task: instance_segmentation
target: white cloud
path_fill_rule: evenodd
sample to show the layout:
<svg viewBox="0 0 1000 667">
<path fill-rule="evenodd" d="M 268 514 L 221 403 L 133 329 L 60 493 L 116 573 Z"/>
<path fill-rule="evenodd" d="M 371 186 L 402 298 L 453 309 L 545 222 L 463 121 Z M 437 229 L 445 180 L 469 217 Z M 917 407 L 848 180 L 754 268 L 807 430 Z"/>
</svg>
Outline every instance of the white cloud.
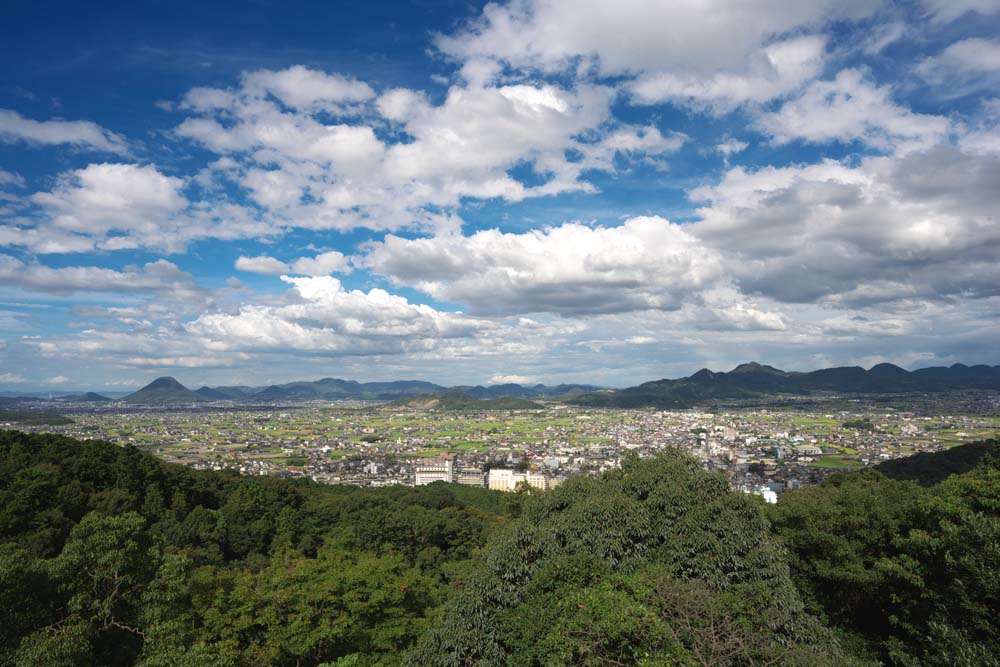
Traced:
<svg viewBox="0 0 1000 667">
<path fill-rule="evenodd" d="M 434 340 L 472 335 L 486 325 L 457 314 L 440 312 L 426 305 L 411 304 L 403 298 L 376 288 L 368 292 L 345 290 L 337 279 L 331 277 L 283 278 L 292 285 L 292 302 L 280 306 L 258 305 L 245 306 L 235 315 L 220 313 L 203 315 L 187 326 L 189 331 L 210 338 L 222 347 L 284 347 L 354 353 L 389 352 L 407 340 Z"/>
<path fill-rule="evenodd" d="M 0 169 L 0 186 L 4 186 L 23 187 L 25 182 L 22 176 L 16 173 Z"/>
<path fill-rule="evenodd" d="M 22 226 L 0 226 L 0 245 L 20 245 L 38 253 L 58 253 L 147 248 L 176 252 L 183 250 L 191 241 L 202 238 L 232 239 L 265 234 L 273 231 L 270 226 L 257 220 L 246 208 L 226 201 L 205 200 L 192 203 L 183 195 L 185 184 L 182 179 L 161 173 L 155 166 L 120 163 L 96 163 L 61 175 L 52 191 L 31 194 L 30 201 L 37 206 L 37 215 L 21 218 Z"/>
<path fill-rule="evenodd" d="M 303 257 L 289 264 L 269 256 L 248 257 L 240 256 L 235 263 L 235 269 L 243 271 L 267 275 L 297 274 L 312 276 L 325 276 L 335 273 L 346 274 L 352 271 L 348 257 L 337 251 L 329 251 L 313 257 Z"/>
<path fill-rule="evenodd" d="M 397 88 L 386 91 L 378 98 L 376 106 L 379 113 L 385 118 L 392 121 L 403 122 L 430 112 L 432 107 L 426 96 L 423 92 L 404 88 Z"/>
<path fill-rule="evenodd" d="M 891 45 L 897 42 L 905 36 L 907 32 L 907 27 L 905 23 L 901 21 L 895 21 L 873 27 L 871 33 L 862 45 L 862 51 L 869 55 L 875 55 L 880 53 Z"/>
<path fill-rule="evenodd" d="M 523 375 L 518 375 L 498 374 L 490 378 L 487 384 L 494 385 L 511 384 L 528 385 L 538 383 L 535 379 L 531 377 Z"/>
<path fill-rule="evenodd" d="M 352 271 L 348 257 L 337 251 L 328 251 L 311 258 L 305 257 L 297 260 L 292 264 L 292 273 L 314 276 L 325 276 L 335 273 L 346 274 Z"/>
<path fill-rule="evenodd" d="M 809 143 L 820 143 L 861 141 L 877 148 L 908 150 L 934 145 L 946 139 L 950 128 L 950 121 L 944 117 L 915 113 L 894 103 L 891 99 L 889 87 L 878 87 L 858 69 L 841 70 L 833 81 L 816 81 L 810 84 L 798 98 L 786 102 L 778 111 L 762 114 L 756 121 L 757 127 L 771 136 L 778 145 L 799 139 Z"/>
<path fill-rule="evenodd" d="M 678 308 L 685 299 L 718 280 L 724 271 L 721 260 L 682 227 L 657 217 L 632 218 L 619 227 L 589 227 L 576 223 L 518 234 L 487 230 L 468 236 L 454 235 L 410 240 L 390 235 L 381 243 L 371 244 L 368 254 L 357 262 L 399 284 L 414 287 L 438 300 L 459 303 L 481 313 L 513 313 L 552 312 L 571 314 Z"/>
<path fill-rule="evenodd" d="M 70 232 L 102 235 L 110 232 L 138 230 L 153 234 L 158 224 L 186 207 L 188 203 L 181 193 L 183 183 L 181 179 L 164 175 L 151 165 L 144 165 L 103 163 L 90 165 L 64 176 L 52 192 L 35 194 L 33 198 L 35 202 L 54 212 L 50 222 L 56 227 Z"/>
<path fill-rule="evenodd" d="M 940 84 L 947 82 L 951 88 L 960 85 L 960 91 L 966 91 L 970 86 L 979 84 L 984 86 L 1000 80 L 1000 40 L 993 40 L 978 38 L 969 38 L 951 44 L 938 55 L 924 59 L 916 68 L 917 72 L 931 83 Z"/>
<path fill-rule="evenodd" d="M 206 293 L 196 286 L 191 275 L 179 269 L 175 264 L 162 259 L 148 263 L 141 267 L 127 267 L 121 271 L 95 266 L 73 266 L 53 268 L 35 262 L 27 263 L 8 255 L 0 255 L 0 281 L 31 291 L 54 293 L 99 292 L 158 292 L 182 299 L 205 302 L 207 297 Z"/>
<path fill-rule="evenodd" d="M 944 23 L 952 21 L 970 12 L 974 12 L 984 15 L 991 15 L 1000 11 L 1000 0 L 921 0 L 924 8 L 934 21 Z"/>
<path fill-rule="evenodd" d="M 269 256 L 262 256 L 252 257 L 240 256 L 235 263 L 235 268 L 241 271 L 266 275 L 279 275 L 290 272 L 290 268 L 286 263 Z"/>
<path fill-rule="evenodd" d="M 0 373 L 0 383 L 5 384 L 21 384 L 27 382 L 27 380 L 23 375 L 16 373 Z"/>
<path fill-rule="evenodd" d="M 821 36 L 809 35 L 789 39 L 766 46 L 751 58 L 745 71 L 737 73 L 721 72 L 708 75 L 701 73 L 675 73 L 670 71 L 646 74 L 629 84 L 629 90 L 636 102 L 642 104 L 653 104 L 669 101 L 681 102 L 698 107 L 702 106 L 718 112 L 726 112 L 746 102 L 762 103 L 789 93 L 822 72 L 826 39 Z"/>
<path fill-rule="evenodd" d="M 832 21 L 861 19 L 872 14 L 882 3 L 877 0 L 834 1 L 830 0 L 731 2 L 720 0 L 670 2 L 583 0 L 513 0 L 507 3 L 488 3 L 479 18 L 453 35 L 438 35 L 437 45 L 444 53 L 485 69 L 484 61 L 491 59 L 508 64 L 513 69 L 536 69 L 547 73 L 567 71 L 575 73 L 639 77 L 627 86 L 637 102 L 650 103 L 671 100 L 724 111 L 747 102 L 763 102 L 789 92 L 819 73 L 823 61 L 824 37 L 815 33 Z"/>
<path fill-rule="evenodd" d="M 330 74 L 297 65 L 280 71 L 260 70 L 244 75 L 242 83 L 245 90 L 254 92 L 261 97 L 264 92 L 271 93 L 289 107 L 304 109 L 314 108 L 340 110 L 341 105 L 366 101 L 374 97 L 374 91 L 365 83 L 337 74 Z"/>
<path fill-rule="evenodd" d="M 656 71 L 697 72 L 736 71 L 745 66 L 748 58 L 774 37 L 802 28 L 820 25 L 831 19 L 851 19 L 868 15 L 880 2 L 809 0 L 793 3 L 770 0 L 734 3 L 721 0 L 670 2 L 579 0 L 517 0 L 505 4 L 487 3 L 481 17 L 456 34 L 436 38 L 439 49 L 459 59 L 491 57 L 518 67 L 535 67 L 549 72 L 576 67 L 579 59 L 591 60 L 600 73 L 608 75 Z"/>
<path fill-rule="evenodd" d="M 0 142 L 12 143 L 21 141 L 31 145 L 70 145 L 74 147 L 124 155 L 128 153 L 127 143 L 123 137 L 89 121 L 70 121 L 58 120 L 38 121 L 24 117 L 12 110 L 0 109 Z"/>
<path fill-rule="evenodd" d="M 264 93 L 270 89 L 256 81 L 286 73 L 245 73 L 239 89 L 192 89 L 180 108 L 193 113 L 174 132 L 226 157 L 228 167 L 214 171 L 212 178 L 234 179 L 283 227 L 344 230 L 361 226 L 377 229 L 435 226 L 440 220 L 425 207 L 456 207 L 464 198 L 517 200 L 566 192 L 595 190 L 580 174 L 589 169 L 612 171 L 614 154 L 627 154 L 629 160 L 638 160 L 676 150 L 683 142 L 682 135 L 661 133 L 657 128 L 622 126 L 609 122 L 613 89 L 585 84 L 570 89 L 544 84 L 453 86 L 439 106 L 431 104 L 422 92 L 395 88 L 376 98 L 358 94 L 358 104 L 383 116 L 366 123 L 333 110 L 320 115 L 313 106 L 283 108 Z M 512 169 L 529 167 L 536 177 L 525 183 L 511 175 Z M 398 132 L 383 138 L 375 130 L 389 121 Z M 570 159 L 569 153 L 583 154 L 584 160 Z"/>
<path fill-rule="evenodd" d="M 749 143 L 738 139 L 730 138 L 716 145 L 716 150 L 727 158 L 731 156 L 742 152 L 749 147 Z"/>
<path fill-rule="evenodd" d="M 65 376 L 59 375 L 57 376 L 51 377 L 45 380 L 45 384 L 65 384 L 71 382 L 70 378 Z"/>
<path fill-rule="evenodd" d="M 827 302 L 849 307 L 908 299 L 922 301 L 952 298 L 986 298 L 1000 291 L 990 268 L 1000 254 L 1000 231 L 995 222 L 995 211 L 1000 202 L 1000 155 L 971 155 L 945 145 L 903 156 L 866 158 L 857 167 L 829 160 L 814 165 L 748 170 L 739 167 L 729 170 L 718 185 L 693 191 L 692 198 L 710 203 L 697 211 L 703 219 L 689 227 L 690 234 L 720 252 L 744 293 L 758 293 L 784 302 Z"/>
<path fill-rule="evenodd" d="M 988 127 L 970 131 L 962 135 L 959 140 L 959 145 L 964 152 L 970 154 L 1000 154 L 1000 127 Z"/>
</svg>

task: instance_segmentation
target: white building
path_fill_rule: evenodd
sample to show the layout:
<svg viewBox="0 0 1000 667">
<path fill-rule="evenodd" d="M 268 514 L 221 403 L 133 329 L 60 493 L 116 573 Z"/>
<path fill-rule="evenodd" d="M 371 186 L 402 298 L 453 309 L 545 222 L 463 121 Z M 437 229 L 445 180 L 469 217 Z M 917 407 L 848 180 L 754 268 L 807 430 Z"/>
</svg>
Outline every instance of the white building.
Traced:
<svg viewBox="0 0 1000 667">
<path fill-rule="evenodd" d="M 543 490 L 550 488 L 549 480 L 543 473 L 535 472 L 521 472 L 510 469 L 493 468 L 489 471 L 488 480 L 488 489 L 506 492 L 512 492 L 516 490 L 518 485 L 523 482 L 528 484 L 532 488 Z"/>
<path fill-rule="evenodd" d="M 488 474 L 488 489 L 507 492 L 515 490 L 517 482 L 524 480 L 524 474 L 511 469 L 492 468 Z"/>
<path fill-rule="evenodd" d="M 426 485 L 438 481 L 449 482 L 453 482 L 453 461 L 449 459 L 439 459 L 437 460 L 429 460 L 416 467 L 415 472 L 415 486 Z"/>
</svg>

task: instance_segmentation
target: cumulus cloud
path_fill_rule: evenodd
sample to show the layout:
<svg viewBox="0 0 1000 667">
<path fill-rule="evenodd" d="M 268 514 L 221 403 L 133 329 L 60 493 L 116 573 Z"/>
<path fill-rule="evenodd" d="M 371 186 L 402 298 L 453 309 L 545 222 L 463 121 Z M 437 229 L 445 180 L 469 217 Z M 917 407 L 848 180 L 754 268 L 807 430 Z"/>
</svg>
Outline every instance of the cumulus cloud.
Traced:
<svg viewBox="0 0 1000 667">
<path fill-rule="evenodd" d="M 505 4 L 489 3 L 480 17 L 453 35 L 438 35 L 437 47 L 456 58 L 492 57 L 518 67 L 535 67 L 549 72 L 576 66 L 580 58 L 593 60 L 600 73 L 612 75 L 682 67 L 705 72 L 739 68 L 749 56 L 772 37 L 830 20 L 856 18 L 869 14 L 878 2 L 835 2 L 828 0 L 808 0 L 791 4 L 775 1 L 733 4 L 715 0 L 705 3 L 652 3 L 635 0 L 612 3 L 595 0 L 517 0 Z"/>
<path fill-rule="evenodd" d="M 39 121 L 27 118 L 12 110 L 0 109 L 0 142 L 10 143 L 23 142 L 30 145 L 68 145 L 79 148 L 124 155 L 128 154 L 127 141 L 121 136 L 89 121 L 75 121 L 55 120 Z"/>
<path fill-rule="evenodd" d="M 217 313 L 204 315 L 187 325 L 188 331 L 211 340 L 222 348 L 291 348 L 342 353 L 397 353 L 400 346 L 412 341 L 434 341 L 447 338 L 471 336 L 486 325 L 461 315 L 438 311 L 427 305 L 412 304 L 403 298 L 377 288 L 367 292 L 345 290 L 337 279 L 330 277 L 283 277 L 292 287 L 289 303 L 281 305 L 247 305 L 235 314 Z"/>
<path fill-rule="evenodd" d="M 507 330 L 503 323 L 437 310 L 376 288 L 367 292 L 346 289 L 333 277 L 282 277 L 292 288 L 283 297 L 245 303 L 234 311 L 211 309 L 190 320 L 164 323 L 154 327 L 132 317 L 144 311 L 109 313 L 129 329 L 89 327 L 71 336 L 25 339 L 23 343 L 49 358 L 85 358 L 128 366 L 153 367 L 222 367 L 245 362 L 257 354 L 332 356 L 434 354 L 447 347 L 450 354 L 466 355 L 478 346 L 489 346 L 499 354 L 516 351 L 519 343 L 513 338 L 504 342 Z"/>
<path fill-rule="evenodd" d="M 514 68 L 531 68 L 547 72 L 592 70 L 603 76 L 632 76 L 637 78 L 629 87 L 636 101 L 647 103 L 670 100 L 709 106 L 724 110 L 743 103 L 766 101 L 793 89 L 821 71 L 825 38 L 817 34 L 786 37 L 793 33 L 820 28 L 831 21 L 860 19 L 870 15 L 881 3 L 873 1 L 838 2 L 817 0 L 789 3 L 767 0 L 763 2 L 651 3 L 639 0 L 611 3 L 594 0 L 514 0 L 505 4 L 489 3 L 480 17 L 455 34 L 437 36 L 437 46 L 446 54 L 471 63 L 493 58 Z"/>
<path fill-rule="evenodd" d="M 944 117 L 915 113 L 894 103 L 891 99 L 889 87 L 875 85 L 860 69 L 843 70 L 831 81 L 816 81 L 810 84 L 799 97 L 785 103 L 777 111 L 760 115 L 756 124 L 759 129 L 770 135 L 778 145 L 795 140 L 821 144 L 837 141 L 845 142 L 860 141 L 877 148 L 885 150 L 896 148 L 908 150 L 936 145 L 946 138 L 950 128 L 950 121 Z"/>
<path fill-rule="evenodd" d="M 27 380 L 23 375 L 16 373 L 11 373 L 0 373 L 0 383 L 5 384 L 21 384 L 27 382 Z"/>
<path fill-rule="evenodd" d="M 126 163 L 95 163 L 61 175 L 52 190 L 31 195 L 30 200 L 37 208 L 36 216 L 20 218 L 21 224 L 0 226 L 0 245 L 24 246 L 37 253 L 58 253 L 147 248 L 176 252 L 184 249 L 189 242 L 201 238 L 242 238 L 271 231 L 268 225 L 259 221 L 245 207 L 227 202 L 204 201 L 193 203 L 183 193 L 185 185 L 183 179 L 163 174 L 155 166 Z"/>
<path fill-rule="evenodd" d="M 265 92 L 274 95 L 287 106 L 302 109 L 313 109 L 340 110 L 342 105 L 367 101 L 374 97 L 376 93 L 365 83 L 337 74 L 331 74 L 298 65 L 279 71 L 261 70 L 245 74 L 242 81 L 244 89 L 260 96 Z"/>
<path fill-rule="evenodd" d="M 352 269 L 349 259 L 343 254 L 338 251 L 328 251 L 312 257 L 304 257 L 297 260 L 293 263 L 291 269 L 293 273 L 311 276 L 324 276 L 336 273 L 341 274 L 350 273 Z"/>
<path fill-rule="evenodd" d="M 266 275 L 279 275 L 290 272 L 290 268 L 286 263 L 269 256 L 262 256 L 252 257 L 240 256 L 235 263 L 235 268 L 241 271 Z"/>
<path fill-rule="evenodd" d="M 175 128 L 175 135 L 195 142 L 227 159 L 227 168 L 214 171 L 215 177 L 232 179 L 249 191 L 252 201 L 267 210 L 278 226 L 323 229 L 434 227 L 441 219 L 428 209 L 457 207 L 466 198 L 516 200 L 596 189 L 581 176 L 588 170 L 614 171 L 615 158 L 637 161 L 675 151 L 685 142 L 682 134 L 662 132 L 654 126 L 633 126 L 612 122 L 610 108 L 615 92 L 609 87 L 581 84 L 571 87 L 540 83 L 501 85 L 480 83 L 451 86 L 442 102 L 433 105 L 423 92 L 395 87 L 376 97 L 367 85 L 333 74 L 295 68 L 278 72 L 268 70 L 243 74 L 239 87 L 228 89 L 197 88 L 188 92 L 179 108 L 191 114 Z M 319 106 L 317 100 L 353 103 L 347 107 Z M 531 171 L 531 178 L 515 177 L 516 169 Z M 388 122 L 395 133 L 376 132 Z"/>
<path fill-rule="evenodd" d="M 240 256 L 235 263 L 235 269 L 243 271 L 266 275 L 297 274 L 311 276 L 324 276 L 336 273 L 345 274 L 350 273 L 352 269 L 349 259 L 343 254 L 338 251 L 328 251 L 313 257 L 306 257 L 300 258 L 289 264 L 269 256 L 262 256 L 252 257 Z"/>
<path fill-rule="evenodd" d="M 716 150 L 727 158 L 731 156 L 742 152 L 749 147 L 749 143 L 738 139 L 730 138 L 716 145 Z"/>
<path fill-rule="evenodd" d="M 989 268 L 1000 254 L 1000 230 L 994 220 L 1000 189 L 1000 156 L 972 155 L 945 145 L 926 151 L 899 156 L 866 158 L 857 167 L 829 160 L 813 165 L 747 170 L 740 167 L 730 169 L 718 185 L 695 190 L 692 197 L 709 203 L 697 211 L 702 219 L 690 227 L 691 234 L 723 255 L 742 289 L 787 302 L 827 302 L 847 306 L 860 306 L 906 299 L 935 300 L 955 296 L 984 298 L 1000 292 Z"/>
<path fill-rule="evenodd" d="M 589 227 L 575 222 L 519 234 L 486 229 L 465 237 L 457 235 L 412 239 L 389 235 L 383 242 L 372 244 L 360 263 L 398 284 L 413 287 L 440 301 L 460 303 L 478 313 L 516 313 L 549 312 L 576 314 L 678 308 L 687 297 L 719 279 L 724 271 L 720 258 L 680 226 L 658 217 L 643 217 L 630 219 L 619 227 Z"/>
<path fill-rule="evenodd" d="M 629 90 L 638 104 L 652 104 L 668 101 L 680 102 L 724 112 L 748 102 L 762 103 L 789 93 L 822 72 L 826 38 L 815 35 L 808 35 L 777 42 L 767 46 L 750 58 L 745 70 L 738 73 L 722 72 L 712 74 L 663 72 L 644 74 L 630 84 Z"/>
<path fill-rule="evenodd" d="M 35 262 L 27 263 L 8 255 L 0 255 L 0 282 L 31 291 L 53 293 L 98 292 L 152 292 L 169 293 L 177 298 L 206 302 L 206 293 L 196 286 L 192 275 L 179 269 L 176 265 L 163 259 L 148 263 L 140 267 L 127 267 L 121 271 L 95 266 L 74 266 L 53 268 Z"/>
</svg>

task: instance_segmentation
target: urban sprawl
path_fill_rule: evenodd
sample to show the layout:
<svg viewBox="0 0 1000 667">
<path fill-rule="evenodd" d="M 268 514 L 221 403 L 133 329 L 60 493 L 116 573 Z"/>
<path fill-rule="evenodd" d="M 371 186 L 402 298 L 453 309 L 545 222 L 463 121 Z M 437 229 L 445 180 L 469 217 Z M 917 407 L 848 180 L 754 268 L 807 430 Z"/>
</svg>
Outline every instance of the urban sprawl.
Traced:
<svg viewBox="0 0 1000 667">
<path fill-rule="evenodd" d="M 706 469 L 725 472 L 735 489 L 761 495 L 771 503 L 786 490 L 817 482 L 836 471 L 862 467 L 924 451 L 934 451 L 995 435 L 1000 428 L 1000 395 L 976 394 L 968 403 L 952 399 L 946 404 L 950 414 L 934 414 L 934 403 L 917 402 L 915 407 L 867 407 L 864 398 L 835 401 L 806 410 L 781 407 L 681 410 L 677 411 L 590 409 L 551 403 L 538 410 L 485 411 L 424 410 L 364 402 L 319 403 L 247 407 L 221 404 L 156 409 L 112 404 L 98 408 L 67 405 L 62 413 L 73 420 L 71 424 L 38 426 L 2 423 L 0 427 L 60 433 L 82 439 L 102 439 L 135 446 L 164 459 L 202 469 L 233 470 L 243 474 L 306 477 L 321 483 L 365 486 L 420 485 L 439 481 L 485 487 L 501 491 L 528 491 L 550 489 L 570 476 L 595 473 L 617 467 L 628 452 L 646 458 L 667 447 L 681 448 L 701 460 Z"/>
</svg>

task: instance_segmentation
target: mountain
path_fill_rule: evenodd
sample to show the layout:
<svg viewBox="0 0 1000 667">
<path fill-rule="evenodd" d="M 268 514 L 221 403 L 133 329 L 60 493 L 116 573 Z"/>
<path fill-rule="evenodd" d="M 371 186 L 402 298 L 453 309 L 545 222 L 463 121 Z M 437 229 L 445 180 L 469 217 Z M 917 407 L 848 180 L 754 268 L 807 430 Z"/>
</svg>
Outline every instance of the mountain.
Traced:
<svg viewBox="0 0 1000 667">
<path fill-rule="evenodd" d="M 122 400 L 127 403 L 146 405 L 169 405 L 186 404 L 202 402 L 207 399 L 185 387 L 172 377 L 160 377 L 141 389 L 127 396 Z"/>
<path fill-rule="evenodd" d="M 300 381 L 258 388 L 248 387 L 202 387 L 195 392 L 207 400 L 224 400 L 266 402 L 355 399 L 360 400 L 392 400 L 458 391 L 476 399 L 494 399 L 508 397 L 527 399 L 574 395 L 594 391 L 600 388 L 593 385 L 573 384 L 524 386 L 519 384 L 509 384 L 447 387 L 428 382 L 411 380 L 361 383 L 355 381 L 332 378 L 325 378 L 317 381 Z"/>
<path fill-rule="evenodd" d="M 246 397 L 245 393 L 237 391 L 226 391 L 227 388 L 220 387 L 218 388 L 212 388 L 207 386 L 203 386 L 193 392 L 205 400 L 212 401 L 240 400 Z"/>
<path fill-rule="evenodd" d="M 468 410 L 505 410 L 538 409 L 543 408 L 540 404 L 521 398 L 510 396 L 505 396 L 489 399 L 479 399 L 461 391 L 453 389 L 446 392 L 401 400 L 395 404 L 405 407 L 421 409 Z"/>
<path fill-rule="evenodd" d="M 818 392 L 851 393 L 883 393 L 934 392 L 961 389 L 1000 389 L 1000 366 L 966 366 L 959 364 L 949 367 L 926 368 L 911 372 L 891 364 L 883 363 L 866 370 L 861 367 L 842 367 L 823 369 L 805 373 L 783 371 L 773 367 L 751 362 L 738 366 L 730 372 L 714 372 L 705 368 L 686 378 L 658 380 L 616 391 L 591 392 L 573 397 L 569 402 L 580 405 L 634 408 L 639 407 L 687 408 L 709 400 L 751 398 L 779 394 L 807 395 Z"/>
<path fill-rule="evenodd" d="M 375 400 L 390 400 L 406 396 L 413 396 L 444 391 L 445 387 L 422 381 L 404 381 L 363 383 L 333 378 L 326 378 L 316 381 L 304 381 L 268 386 L 246 397 L 248 400 L 269 402 L 282 401 L 354 399 Z"/>
<path fill-rule="evenodd" d="M 112 399 L 104 395 L 93 392 L 83 392 L 85 393 L 69 394 L 53 399 L 60 402 L 78 403 L 99 402 L 103 403 L 112 401 Z"/>
</svg>

